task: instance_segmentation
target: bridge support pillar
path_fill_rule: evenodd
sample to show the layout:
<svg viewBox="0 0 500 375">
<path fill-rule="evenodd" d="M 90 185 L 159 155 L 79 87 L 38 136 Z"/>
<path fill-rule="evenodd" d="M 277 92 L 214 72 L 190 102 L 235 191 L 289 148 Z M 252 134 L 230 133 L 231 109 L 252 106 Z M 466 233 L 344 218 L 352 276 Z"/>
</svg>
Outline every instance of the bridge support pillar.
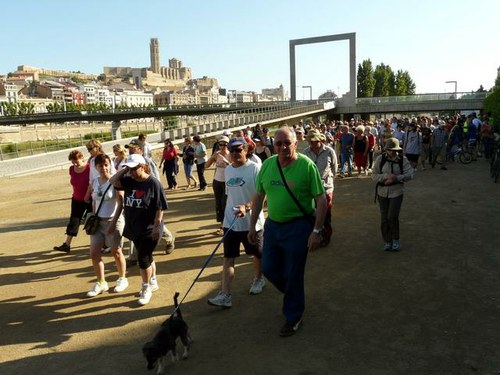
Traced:
<svg viewBox="0 0 500 375">
<path fill-rule="evenodd" d="M 113 121 L 112 124 L 112 130 L 111 128 L 112 136 L 112 140 L 117 140 L 122 139 L 121 126 L 121 121 Z"/>
</svg>

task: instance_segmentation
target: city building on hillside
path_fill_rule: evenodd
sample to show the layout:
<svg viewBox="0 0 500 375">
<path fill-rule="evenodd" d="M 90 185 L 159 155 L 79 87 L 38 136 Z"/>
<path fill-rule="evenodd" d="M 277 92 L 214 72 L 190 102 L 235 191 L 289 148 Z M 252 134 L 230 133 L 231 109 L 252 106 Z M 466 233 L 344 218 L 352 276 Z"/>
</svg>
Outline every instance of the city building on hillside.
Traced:
<svg viewBox="0 0 500 375">
<path fill-rule="evenodd" d="M 38 74 L 41 76 L 45 76 L 67 78 L 75 78 L 81 80 L 96 80 L 98 75 L 91 74 L 87 74 L 79 72 L 70 72 L 50 69 L 42 68 L 38 68 L 26 65 L 20 65 L 17 69 L 16 74 L 29 73 Z"/>
<path fill-rule="evenodd" d="M 262 97 L 263 101 L 285 101 L 289 100 L 287 92 L 284 89 L 283 85 L 282 84 L 277 88 L 270 88 L 262 89 Z"/>
<path fill-rule="evenodd" d="M 17 103 L 18 101 L 18 92 L 19 90 L 17 85 L 11 83 L 5 82 L 0 82 L 0 102 Z"/>
<path fill-rule="evenodd" d="M 150 56 L 151 66 L 142 68 L 120 67 L 103 67 L 103 73 L 108 77 L 115 77 L 132 80 L 136 88 L 159 88 L 165 90 L 183 90 L 186 86 L 186 82 L 192 79 L 191 68 L 182 66 L 182 61 L 174 58 L 170 59 L 168 66 L 160 66 L 160 55 L 159 42 L 157 38 L 150 39 Z"/>
</svg>

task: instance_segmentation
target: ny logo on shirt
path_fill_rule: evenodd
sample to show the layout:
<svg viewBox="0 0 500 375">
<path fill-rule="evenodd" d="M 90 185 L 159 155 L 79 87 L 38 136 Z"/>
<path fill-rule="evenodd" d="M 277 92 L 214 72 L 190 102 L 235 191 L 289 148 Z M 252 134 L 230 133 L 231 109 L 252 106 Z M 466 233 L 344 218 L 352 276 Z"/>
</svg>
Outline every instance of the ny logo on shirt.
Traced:
<svg viewBox="0 0 500 375">
<path fill-rule="evenodd" d="M 145 193 L 143 190 L 132 190 L 131 194 L 125 198 L 125 206 L 138 208 L 142 208 L 143 201 L 143 197 Z"/>
</svg>

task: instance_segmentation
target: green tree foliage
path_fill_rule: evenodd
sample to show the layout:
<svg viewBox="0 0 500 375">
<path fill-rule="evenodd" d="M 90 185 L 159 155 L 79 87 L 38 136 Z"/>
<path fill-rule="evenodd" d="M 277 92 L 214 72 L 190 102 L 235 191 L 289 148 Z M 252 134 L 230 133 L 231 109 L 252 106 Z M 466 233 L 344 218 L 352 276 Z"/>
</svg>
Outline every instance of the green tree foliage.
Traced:
<svg viewBox="0 0 500 375">
<path fill-rule="evenodd" d="M 479 92 L 484 92 L 488 91 L 484 89 L 483 85 L 480 85 L 479 89 L 475 92 L 481 93 Z"/>
<path fill-rule="evenodd" d="M 379 64 L 373 69 L 370 58 L 358 65 L 357 81 L 357 97 L 365 97 L 413 95 L 416 93 L 416 85 L 412 79 L 408 71 L 398 70 L 396 74 L 390 66 L 383 63 Z"/>
<path fill-rule="evenodd" d="M 380 96 L 387 96 L 394 95 L 395 89 L 395 76 L 392 68 L 388 65 L 382 64 L 377 65 L 374 71 L 375 85 L 374 89 L 373 96 L 377 97 Z"/>
<path fill-rule="evenodd" d="M 484 101 L 484 113 L 491 113 L 491 117 L 493 120 L 492 124 L 493 124 L 496 132 L 500 132 L 500 77 L 496 77 L 495 86 L 491 89 L 489 94 L 486 97 Z"/>
<path fill-rule="evenodd" d="M 415 94 L 416 86 L 412 79 L 407 71 L 398 70 L 396 76 L 395 80 L 394 95 L 402 96 Z"/>
<path fill-rule="evenodd" d="M 363 63 L 358 65 L 357 82 L 357 97 L 372 97 L 374 91 L 375 85 L 375 81 L 373 68 L 371 60 L 367 59 L 362 62 Z"/>
</svg>

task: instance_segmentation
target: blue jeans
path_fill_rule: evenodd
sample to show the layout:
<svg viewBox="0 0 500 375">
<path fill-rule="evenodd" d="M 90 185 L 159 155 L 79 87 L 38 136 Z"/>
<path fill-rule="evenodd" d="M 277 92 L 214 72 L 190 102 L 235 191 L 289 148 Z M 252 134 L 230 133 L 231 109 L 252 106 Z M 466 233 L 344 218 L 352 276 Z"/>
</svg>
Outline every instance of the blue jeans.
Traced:
<svg viewBox="0 0 500 375">
<path fill-rule="evenodd" d="M 352 173 L 353 155 L 352 153 L 345 152 L 341 152 L 340 158 L 341 160 L 341 165 L 340 174 L 343 175 L 344 175 L 345 171 L 345 165 L 347 161 L 348 170 L 348 173 L 350 174 Z"/>
<path fill-rule="evenodd" d="M 284 293 L 283 306 L 283 313 L 287 321 L 293 324 L 301 319 L 305 308 L 304 275 L 306 262 L 308 251 L 307 244 L 309 236 L 313 228 L 313 224 L 304 219 L 300 219 L 287 223 L 278 223 L 268 218 L 265 223 L 264 230 L 264 234 L 263 253 L 261 263 L 263 275 L 281 292 Z"/>
</svg>

